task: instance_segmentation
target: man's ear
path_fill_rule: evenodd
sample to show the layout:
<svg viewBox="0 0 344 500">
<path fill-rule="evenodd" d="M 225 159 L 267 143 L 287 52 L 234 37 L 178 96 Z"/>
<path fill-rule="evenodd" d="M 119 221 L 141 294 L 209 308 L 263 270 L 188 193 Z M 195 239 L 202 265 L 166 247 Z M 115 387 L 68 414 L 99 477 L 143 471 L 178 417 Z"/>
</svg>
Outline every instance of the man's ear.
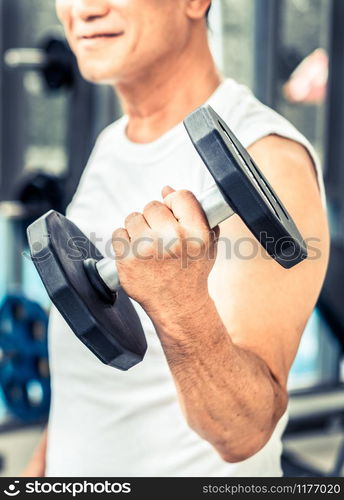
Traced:
<svg viewBox="0 0 344 500">
<path fill-rule="evenodd" d="M 199 19 L 204 18 L 207 10 L 210 5 L 212 0 L 186 0 L 186 12 L 189 18 L 194 19 Z"/>
</svg>

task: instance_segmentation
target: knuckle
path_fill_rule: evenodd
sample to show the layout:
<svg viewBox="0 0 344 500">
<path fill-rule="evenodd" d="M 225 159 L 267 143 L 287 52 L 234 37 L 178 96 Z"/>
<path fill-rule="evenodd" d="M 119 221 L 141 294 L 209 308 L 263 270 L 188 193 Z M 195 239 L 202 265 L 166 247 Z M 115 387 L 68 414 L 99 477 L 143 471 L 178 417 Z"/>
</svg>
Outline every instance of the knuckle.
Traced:
<svg viewBox="0 0 344 500">
<path fill-rule="evenodd" d="M 155 254 L 155 249 L 154 245 L 150 242 L 146 241 L 142 241 L 137 247 L 137 252 L 135 256 L 137 258 L 146 260 L 150 258 L 153 258 Z"/>
<path fill-rule="evenodd" d="M 161 207 L 162 204 L 158 201 L 157 200 L 153 200 L 146 204 L 143 211 L 145 212 L 143 213 L 150 211 L 150 210 L 154 210 Z"/>
<path fill-rule="evenodd" d="M 176 238 L 175 241 L 170 242 L 170 243 L 168 246 L 168 254 L 173 257 L 180 257 L 182 254 L 182 244 L 180 240 Z"/>
<path fill-rule="evenodd" d="M 135 219 L 143 215 L 138 212 L 132 212 L 132 213 L 128 215 L 125 219 L 125 224 L 126 226 L 132 222 Z"/>
<path fill-rule="evenodd" d="M 128 245 L 129 245 L 126 232 L 123 228 L 120 228 L 113 232 L 112 237 L 112 246 L 117 258 L 121 259 L 125 257 L 127 255 L 128 251 Z"/>
<path fill-rule="evenodd" d="M 115 230 L 114 230 L 112 234 L 112 241 L 115 242 L 119 239 L 123 237 L 124 228 L 119 228 Z"/>
<path fill-rule="evenodd" d="M 169 231 L 169 233 L 171 240 L 176 241 L 178 241 L 180 245 L 181 244 L 185 237 L 185 230 L 182 225 L 178 224 Z"/>
<path fill-rule="evenodd" d="M 208 246 L 208 233 L 201 230 L 197 231 L 194 227 L 192 231 L 188 231 L 185 237 L 184 241 L 184 245 L 186 250 L 188 254 L 193 255 L 202 255 Z"/>
<path fill-rule="evenodd" d="M 186 190 L 184 189 L 177 192 L 177 193 L 179 197 L 188 200 L 193 199 L 195 198 L 193 193 L 189 190 Z"/>
<path fill-rule="evenodd" d="M 177 257 L 180 257 L 182 253 L 183 247 L 183 237 L 179 232 L 178 230 L 173 233 L 175 234 L 170 234 L 169 237 L 164 239 L 164 247 L 165 251 L 170 254 Z"/>
<path fill-rule="evenodd" d="M 132 250 L 135 258 L 140 259 L 144 259 L 151 258 L 154 256 L 155 248 L 155 241 L 154 237 L 145 235 L 147 236 L 138 237 L 132 244 Z"/>
</svg>

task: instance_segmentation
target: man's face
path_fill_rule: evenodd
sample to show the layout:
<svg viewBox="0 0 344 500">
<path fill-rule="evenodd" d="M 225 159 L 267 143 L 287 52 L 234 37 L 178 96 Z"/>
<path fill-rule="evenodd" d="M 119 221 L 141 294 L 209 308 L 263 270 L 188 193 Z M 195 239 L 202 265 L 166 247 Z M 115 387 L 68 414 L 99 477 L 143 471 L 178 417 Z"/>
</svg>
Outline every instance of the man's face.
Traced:
<svg viewBox="0 0 344 500">
<path fill-rule="evenodd" d="M 172 53 L 176 54 L 181 50 L 187 39 L 188 33 L 188 20 L 185 10 L 186 0 L 56 0 L 56 7 L 58 16 L 64 26 L 67 38 L 71 47 L 77 58 L 80 69 L 84 77 L 90 81 L 115 84 L 119 81 L 129 81 L 134 77 L 143 74 L 147 71 L 152 71 L 159 61 L 165 60 Z"/>
</svg>

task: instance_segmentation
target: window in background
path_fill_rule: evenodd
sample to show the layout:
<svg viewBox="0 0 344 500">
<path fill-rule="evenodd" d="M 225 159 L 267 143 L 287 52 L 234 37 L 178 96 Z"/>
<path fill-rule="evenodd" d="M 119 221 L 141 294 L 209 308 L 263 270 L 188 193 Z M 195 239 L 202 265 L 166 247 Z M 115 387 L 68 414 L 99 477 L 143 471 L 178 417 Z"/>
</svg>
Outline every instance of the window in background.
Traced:
<svg viewBox="0 0 344 500">
<path fill-rule="evenodd" d="M 239 2 L 235 0 L 213 0 L 210 21 L 210 37 L 212 44 L 213 53 L 219 68 L 224 72 L 225 76 L 234 78 L 241 83 L 245 84 L 252 88 L 252 33 L 254 4 L 254 0 L 242 0 Z"/>
<path fill-rule="evenodd" d="M 331 2 L 327 0 L 289 0 L 283 2 L 281 13 L 280 43 L 284 62 L 281 67 L 281 79 L 278 83 L 278 89 L 276 107 L 279 112 L 297 126 L 316 148 L 319 155 L 323 160 L 324 146 L 325 104 L 325 94 L 311 92 L 311 82 L 322 76 L 325 84 L 327 75 L 326 56 L 328 45 L 330 6 Z M 303 62 L 303 74 L 296 84 L 296 88 L 299 92 L 299 96 L 295 95 L 288 98 L 285 83 L 291 77 L 289 70 Z M 315 55 L 306 65 L 304 59 L 319 48 L 324 49 L 325 57 L 320 53 Z"/>
<path fill-rule="evenodd" d="M 24 105 L 26 110 L 25 117 L 25 130 L 26 136 L 24 157 L 25 169 L 34 170 L 41 168 L 52 173 L 59 174 L 63 173 L 67 166 L 66 143 L 66 132 L 68 105 L 68 95 L 65 91 L 49 92 L 44 88 L 44 83 L 37 71 L 29 71 L 23 74 L 24 82 Z M 20 8 L 26 23 L 22 23 L 22 37 L 25 47 L 35 47 L 55 34 L 61 38 L 64 36 L 55 14 L 55 0 L 20 0 Z"/>
<path fill-rule="evenodd" d="M 68 105 L 70 101 L 70 92 L 65 90 L 49 91 L 39 71 L 8 67 L 4 66 L 3 77 L 6 88 L 2 109 L 4 114 L 11 113 L 15 117 L 9 126 L 5 120 L 2 131 L 6 142 L 6 151 L 2 157 L 2 169 L 10 179 L 7 192 L 3 193 L 5 200 L 12 199 L 24 173 L 38 170 L 58 175 L 64 174 L 68 159 L 67 148 Z M 2 21 L 5 50 L 17 48 L 38 48 L 53 37 L 64 38 L 56 17 L 54 0 L 7 0 Z M 43 286 L 29 259 L 23 259 L 18 251 L 15 257 L 9 238 L 2 238 L 8 245 L 1 251 L 11 255 L 12 260 L 17 259 L 18 266 L 23 272 L 22 281 L 23 291 L 46 305 L 47 301 Z M 6 271 L 2 270 L 0 277 L 0 291 L 1 297 L 10 289 L 13 284 L 10 276 L 6 276 Z M 13 223 L 6 216 L 0 219 L 0 229 L 2 237 Z M 13 168 L 4 168 L 13 163 Z M 18 279 L 14 279 L 15 284 L 18 285 Z"/>
<path fill-rule="evenodd" d="M 294 124 L 311 142 L 316 148 L 321 158 L 323 158 L 324 148 L 325 106 L 324 98 L 314 102 L 294 102 L 286 96 L 285 85 L 293 72 L 302 60 L 318 48 L 327 49 L 328 43 L 329 10 L 330 2 L 326 0 L 278 0 L 278 5 L 272 0 L 222 0 L 220 6 L 215 7 L 221 9 L 222 19 L 218 15 L 214 16 L 212 28 L 218 38 L 222 36 L 221 60 L 224 74 L 254 89 L 257 76 L 254 71 L 267 71 L 266 67 L 258 67 L 254 60 L 258 50 L 269 51 L 275 59 L 273 63 L 275 77 L 272 83 L 273 91 L 273 102 L 269 104 Z M 289 385 L 290 390 L 298 390 L 334 382 L 337 376 L 338 352 L 338 345 L 332 338 L 324 322 L 318 312 L 314 312 L 307 326 L 290 376 Z M 259 16 L 263 22 L 262 33 L 266 41 L 271 35 L 274 46 L 255 47 L 255 32 L 258 9 L 270 9 L 269 13 L 260 11 Z M 276 17 L 269 33 L 267 24 L 268 14 Z M 217 59 L 220 53 L 214 52 Z"/>
</svg>

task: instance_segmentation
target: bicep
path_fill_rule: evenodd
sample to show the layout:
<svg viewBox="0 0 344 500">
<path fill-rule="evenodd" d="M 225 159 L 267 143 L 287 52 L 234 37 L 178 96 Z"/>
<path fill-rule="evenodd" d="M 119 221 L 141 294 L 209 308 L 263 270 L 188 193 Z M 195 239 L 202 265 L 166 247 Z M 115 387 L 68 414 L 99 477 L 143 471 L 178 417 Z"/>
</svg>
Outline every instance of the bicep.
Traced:
<svg viewBox="0 0 344 500">
<path fill-rule="evenodd" d="M 308 243 L 309 258 L 288 271 L 283 268 L 267 255 L 241 220 L 236 215 L 221 224 L 217 258 L 209 279 L 209 290 L 219 313 L 234 343 L 259 355 L 267 364 L 272 372 L 281 383 L 285 385 L 290 367 L 294 359 L 304 328 L 316 302 L 325 275 L 328 257 L 328 231 L 326 217 L 321 201 L 312 161 L 303 147 L 296 143 L 277 137 L 267 137 L 252 147 L 250 152 L 295 221 L 303 237 Z"/>
</svg>

